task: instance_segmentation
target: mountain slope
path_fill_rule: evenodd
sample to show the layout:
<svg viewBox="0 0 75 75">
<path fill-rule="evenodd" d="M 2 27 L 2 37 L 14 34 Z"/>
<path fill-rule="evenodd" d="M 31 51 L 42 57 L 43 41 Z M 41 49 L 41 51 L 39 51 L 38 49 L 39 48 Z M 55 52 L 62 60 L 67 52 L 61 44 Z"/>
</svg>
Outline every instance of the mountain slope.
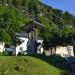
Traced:
<svg viewBox="0 0 75 75">
<path fill-rule="evenodd" d="M 63 45 L 64 43 L 67 44 L 74 45 L 75 41 L 75 16 L 74 16 L 68 12 L 67 11 L 63 12 L 62 10 L 56 9 L 53 8 L 42 3 L 38 0 L 0 0 L 0 11 L 1 9 L 0 14 L 0 41 L 4 41 L 5 43 L 10 44 L 13 42 L 12 35 L 13 37 L 14 32 L 19 32 L 24 31 L 20 28 L 24 25 L 25 25 L 32 20 L 35 20 L 45 25 L 45 27 L 46 27 L 44 31 L 40 31 L 39 33 L 39 37 L 40 36 L 45 40 L 47 41 L 44 41 L 45 47 L 46 48 L 48 49 L 50 46 Z M 7 36 L 4 36 L 5 35 Z"/>
</svg>

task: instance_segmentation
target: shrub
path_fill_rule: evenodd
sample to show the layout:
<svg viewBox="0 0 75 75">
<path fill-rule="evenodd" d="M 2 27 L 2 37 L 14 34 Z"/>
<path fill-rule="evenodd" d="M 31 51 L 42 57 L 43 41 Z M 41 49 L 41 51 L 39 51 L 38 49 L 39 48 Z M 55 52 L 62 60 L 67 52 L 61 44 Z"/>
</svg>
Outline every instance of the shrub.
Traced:
<svg viewBox="0 0 75 75">
<path fill-rule="evenodd" d="M 24 56 L 24 53 L 19 52 L 18 55 L 19 56 Z"/>
<path fill-rule="evenodd" d="M 46 56 L 46 53 L 44 52 L 41 54 L 44 56 Z"/>
</svg>

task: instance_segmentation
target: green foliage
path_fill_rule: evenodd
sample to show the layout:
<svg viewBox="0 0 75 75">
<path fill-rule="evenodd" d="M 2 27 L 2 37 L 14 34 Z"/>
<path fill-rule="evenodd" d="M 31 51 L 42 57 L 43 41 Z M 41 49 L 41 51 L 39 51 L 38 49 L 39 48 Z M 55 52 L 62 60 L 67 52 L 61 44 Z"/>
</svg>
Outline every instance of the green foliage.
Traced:
<svg viewBox="0 0 75 75">
<path fill-rule="evenodd" d="M 18 55 L 19 56 L 25 56 L 23 52 L 19 52 Z"/>
<path fill-rule="evenodd" d="M 3 56 L 4 54 L 4 52 L 0 52 L 0 56 Z"/>
<path fill-rule="evenodd" d="M 12 42 L 12 35 L 14 32 L 18 32 L 22 30 L 20 29 L 25 22 L 26 22 L 28 18 L 24 17 L 21 12 L 20 12 L 16 9 L 12 7 L 6 7 L 2 5 L 0 5 L 0 11 L 1 9 L 0 14 L 0 40 L 6 42 L 4 43 L 8 43 L 7 44 Z"/>
<path fill-rule="evenodd" d="M 8 44 L 11 42 L 11 37 L 10 36 L 5 30 L 1 29 L 0 30 L 0 41 L 3 41 Z"/>
<path fill-rule="evenodd" d="M 46 29 L 45 27 L 44 33 L 43 31 L 40 31 L 39 35 L 44 39 L 44 47 L 47 48 L 51 47 L 52 46 L 60 45 L 64 43 L 68 44 L 72 44 L 75 45 L 74 42 L 75 44 L 75 24 L 74 26 L 75 22 L 75 16 L 74 16 L 68 12 L 67 11 L 63 12 L 62 10 L 56 9 L 53 8 L 42 3 L 38 0 L 0 0 L 0 31 L 1 31 L 3 32 L 3 34 L 0 32 L 1 35 L 0 36 L 1 36 L 0 39 L 2 41 L 4 41 L 8 43 L 13 41 L 12 39 L 12 35 L 14 32 L 18 32 L 22 31 L 21 28 L 23 25 L 27 23 L 33 19 L 45 25 Z M 6 36 L 2 35 L 6 33 Z"/>
</svg>

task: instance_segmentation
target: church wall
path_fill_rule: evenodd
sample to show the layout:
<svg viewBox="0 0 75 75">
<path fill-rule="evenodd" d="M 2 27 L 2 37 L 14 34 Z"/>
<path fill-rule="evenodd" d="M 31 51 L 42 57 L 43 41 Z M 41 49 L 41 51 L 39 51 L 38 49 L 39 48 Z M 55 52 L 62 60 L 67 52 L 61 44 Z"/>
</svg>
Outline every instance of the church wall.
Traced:
<svg viewBox="0 0 75 75">
<path fill-rule="evenodd" d="M 19 52 L 23 51 L 26 51 L 27 49 L 27 44 L 28 38 L 19 37 L 19 40 L 20 38 L 23 42 L 23 43 L 16 47 L 16 56 Z"/>
</svg>

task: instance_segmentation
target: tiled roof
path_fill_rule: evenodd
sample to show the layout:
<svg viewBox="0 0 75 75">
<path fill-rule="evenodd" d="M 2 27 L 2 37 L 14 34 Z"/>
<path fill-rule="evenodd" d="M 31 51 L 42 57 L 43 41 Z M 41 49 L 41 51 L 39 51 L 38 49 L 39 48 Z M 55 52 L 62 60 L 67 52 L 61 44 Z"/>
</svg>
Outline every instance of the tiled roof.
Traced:
<svg viewBox="0 0 75 75">
<path fill-rule="evenodd" d="M 24 32 L 22 33 L 15 33 L 15 35 L 19 37 L 23 37 L 28 38 L 28 34 Z"/>
<path fill-rule="evenodd" d="M 16 36 L 21 37 L 28 38 L 28 34 L 26 32 L 22 32 L 20 33 L 15 33 Z M 42 40 L 42 38 L 38 36 L 37 38 L 38 40 Z"/>
</svg>

